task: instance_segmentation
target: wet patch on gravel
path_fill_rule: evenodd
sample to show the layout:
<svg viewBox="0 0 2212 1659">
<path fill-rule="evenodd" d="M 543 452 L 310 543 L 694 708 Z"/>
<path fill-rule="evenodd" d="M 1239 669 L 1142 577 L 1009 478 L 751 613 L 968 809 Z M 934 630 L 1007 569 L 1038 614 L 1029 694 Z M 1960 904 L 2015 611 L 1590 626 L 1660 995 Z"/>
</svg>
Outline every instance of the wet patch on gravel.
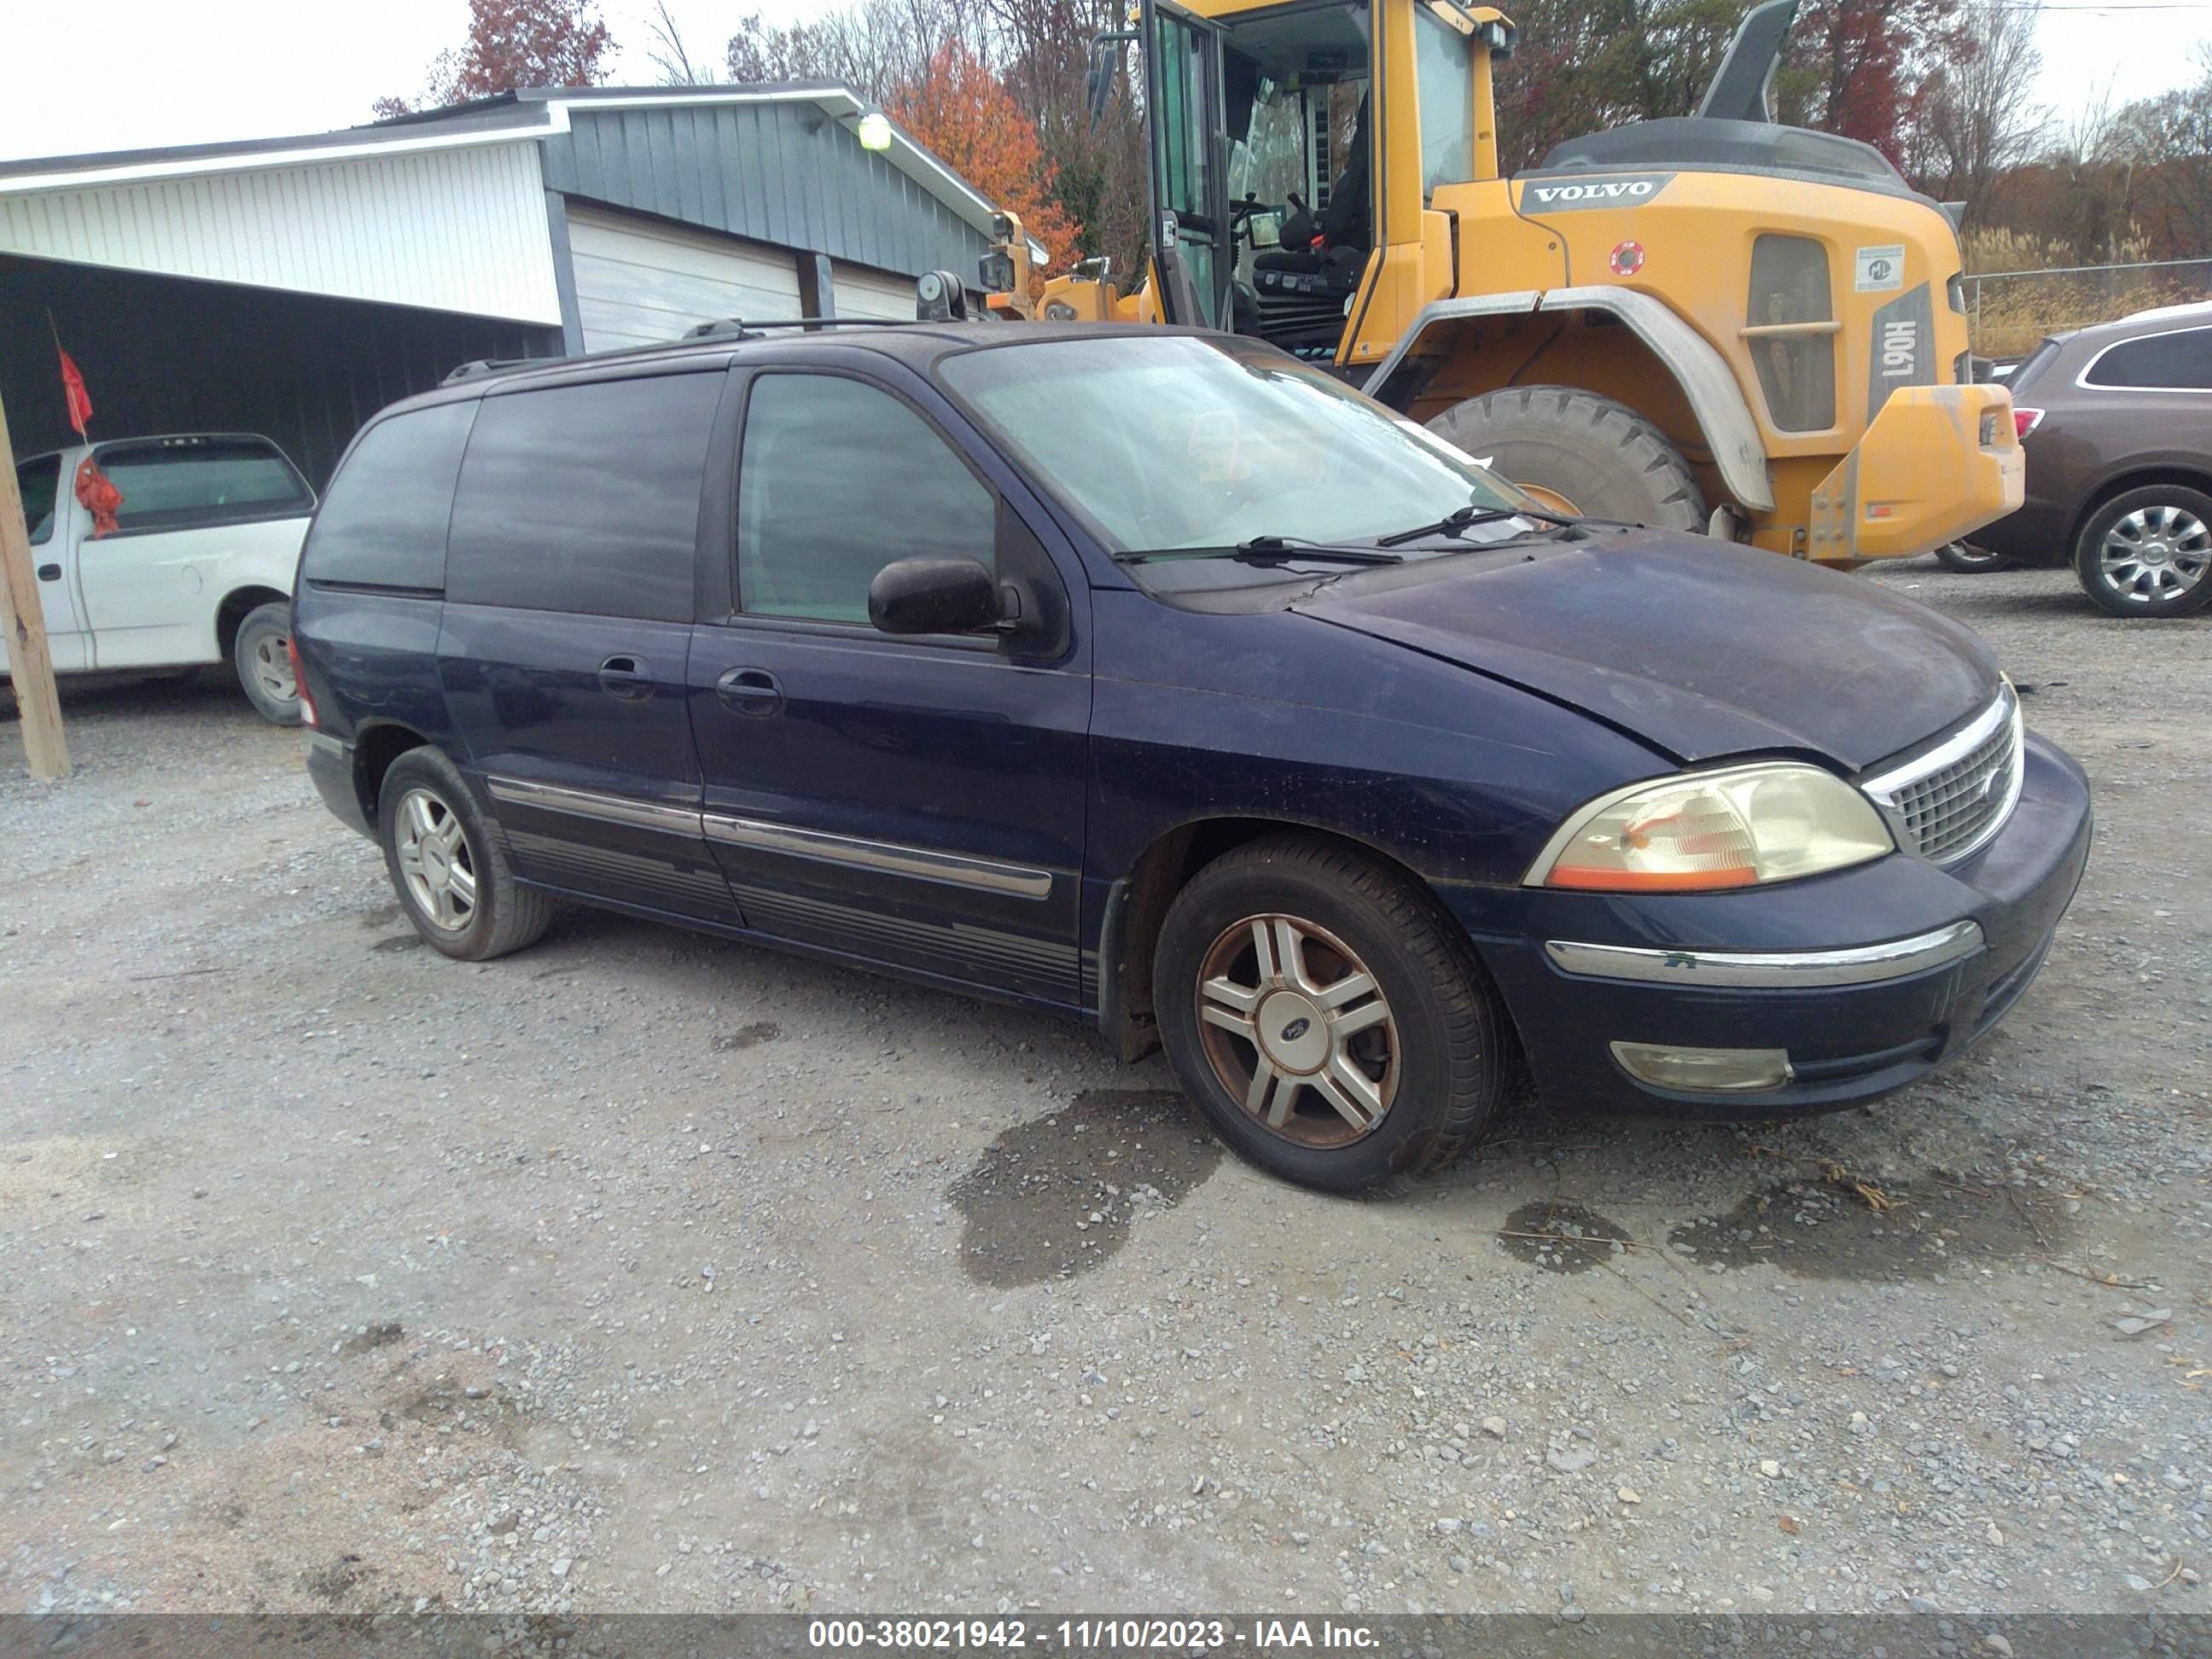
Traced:
<svg viewBox="0 0 2212 1659">
<path fill-rule="evenodd" d="M 1553 1273 L 1578 1273 L 1625 1255 L 1631 1235 L 1596 1212 L 1572 1203 L 1545 1200 L 1523 1206 L 1509 1215 L 1499 1231 L 1499 1243 L 1507 1254 L 1522 1261 Z"/>
<path fill-rule="evenodd" d="M 404 933 L 394 935 L 377 941 L 369 947 L 374 954 L 391 954 L 418 948 L 423 942 L 418 935 L 410 930 Z"/>
<path fill-rule="evenodd" d="M 1224 1150 L 1182 1095 L 1170 1091 L 1089 1090 L 1076 1095 L 1066 1109 L 1001 1133 L 948 1192 L 966 1220 L 960 1254 L 963 1272 L 983 1284 L 1006 1289 L 1069 1277 L 1102 1267 L 1128 1240 L 1133 1219 L 1141 1213 L 1170 1208 L 1215 1171 Z"/>
<path fill-rule="evenodd" d="M 1930 1170 L 1905 1187 L 1861 1183 L 1840 1170 L 1821 1179 L 1792 1181 L 1753 1194 L 1727 1214 L 1696 1218 L 1673 1230 L 1669 1244 L 1698 1263 L 1735 1268 L 1768 1264 L 1799 1278 L 1830 1279 L 1929 1279 L 2006 1260 L 2046 1255 L 2069 1243 L 2077 1225 L 2063 1200 L 2048 1194 Z"/>
<path fill-rule="evenodd" d="M 781 1026 L 774 1021 L 762 1021 L 750 1024 L 714 1037 L 712 1046 L 716 1053 L 727 1053 L 741 1051 L 776 1039 L 781 1036 Z"/>
</svg>

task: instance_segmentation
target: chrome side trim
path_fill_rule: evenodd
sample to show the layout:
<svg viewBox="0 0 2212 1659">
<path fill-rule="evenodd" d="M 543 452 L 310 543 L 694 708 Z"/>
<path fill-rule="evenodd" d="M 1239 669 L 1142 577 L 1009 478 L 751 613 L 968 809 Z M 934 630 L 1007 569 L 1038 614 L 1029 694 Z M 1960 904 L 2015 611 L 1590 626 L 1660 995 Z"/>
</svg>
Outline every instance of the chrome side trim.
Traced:
<svg viewBox="0 0 2212 1659">
<path fill-rule="evenodd" d="M 707 837 L 724 843 L 873 871 L 907 875 L 959 886 L 1040 901 L 1049 896 L 1053 878 L 1050 872 L 964 855 L 848 836 L 755 820 L 708 814 L 702 820 Z"/>
<path fill-rule="evenodd" d="M 1833 987 L 1875 982 L 1919 974 L 1972 955 L 1983 948 L 1983 934 L 1977 922 L 1965 921 L 1904 939 L 1844 950 L 1786 952 L 1742 952 L 1663 950 L 1547 940 L 1543 949 L 1553 966 L 1571 974 L 1679 987 L 1779 988 Z"/>
<path fill-rule="evenodd" d="M 592 791 L 586 791 L 489 775 L 485 783 L 495 800 L 635 827 L 670 831 L 694 836 L 702 835 L 701 812 Z"/>
</svg>

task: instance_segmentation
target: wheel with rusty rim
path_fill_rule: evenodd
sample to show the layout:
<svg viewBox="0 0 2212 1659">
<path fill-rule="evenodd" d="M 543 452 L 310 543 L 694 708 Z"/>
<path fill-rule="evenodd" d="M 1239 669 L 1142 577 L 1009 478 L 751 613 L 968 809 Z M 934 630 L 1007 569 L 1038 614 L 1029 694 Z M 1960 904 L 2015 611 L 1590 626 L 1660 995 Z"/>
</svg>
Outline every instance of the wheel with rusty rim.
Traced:
<svg viewBox="0 0 2212 1659">
<path fill-rule="evenodd" d="M 1504 1091 L 1509 1035 L 1504 1011 L 1467 938 L 1418 882 L 1354 848 L 1316 836 L 1280 836 L 1250 843 L 1206 866 L 1179 894 L 1164 923 L 1155 958 L 1154 997 L 1165 1046 L 1182 1082 L 1225 1139 L 1248 1159 L 1292 1182 L 1347 1192 L 1443 1166 L 1475 1142 Z"/>
</svg>

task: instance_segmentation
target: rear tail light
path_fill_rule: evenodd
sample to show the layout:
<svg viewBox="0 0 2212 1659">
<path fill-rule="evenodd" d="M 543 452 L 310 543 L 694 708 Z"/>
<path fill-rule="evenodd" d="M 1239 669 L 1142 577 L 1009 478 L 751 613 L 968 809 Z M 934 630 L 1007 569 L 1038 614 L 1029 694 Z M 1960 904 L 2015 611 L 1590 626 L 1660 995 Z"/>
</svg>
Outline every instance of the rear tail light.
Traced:
<svg viewBox="0 0 2212 1659">
<path fill-rule="evenodd" d="M 2039 409 L 2025 408 L 2015 406 L 2013 411 L 2016 436 L 2023 439 L 2035 429 L 2044 417 L 2045 410 Z"/>
<path fill-rule="evenodd" d="M 309 694 L 295 639 L 288 635 L 286 643 L 287 653 L 295 680 L 295 690 L 301 711 L 301 722 L 305 727 L 314 728 L 318 724 L 317 715 Z"/>
</svg>

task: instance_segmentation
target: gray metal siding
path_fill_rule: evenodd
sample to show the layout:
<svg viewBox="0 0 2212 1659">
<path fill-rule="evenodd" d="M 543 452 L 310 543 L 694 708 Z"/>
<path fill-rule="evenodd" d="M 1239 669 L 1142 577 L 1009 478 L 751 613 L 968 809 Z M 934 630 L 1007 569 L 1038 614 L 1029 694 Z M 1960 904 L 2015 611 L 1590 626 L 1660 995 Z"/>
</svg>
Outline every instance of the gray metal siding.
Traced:
<svg viewBox="0 0 2212 1659">
<path fill-rule="evenodd" d="M 849 131 L 811 104 L 758 102 L 599 110 L 572 106 L 569 132 L 544 140 L 544 172 L 548 189 L 902 274 L 948 268 L 969 279 L 988 240 L 884 155 L 863 150 Z"/>
</svg>

